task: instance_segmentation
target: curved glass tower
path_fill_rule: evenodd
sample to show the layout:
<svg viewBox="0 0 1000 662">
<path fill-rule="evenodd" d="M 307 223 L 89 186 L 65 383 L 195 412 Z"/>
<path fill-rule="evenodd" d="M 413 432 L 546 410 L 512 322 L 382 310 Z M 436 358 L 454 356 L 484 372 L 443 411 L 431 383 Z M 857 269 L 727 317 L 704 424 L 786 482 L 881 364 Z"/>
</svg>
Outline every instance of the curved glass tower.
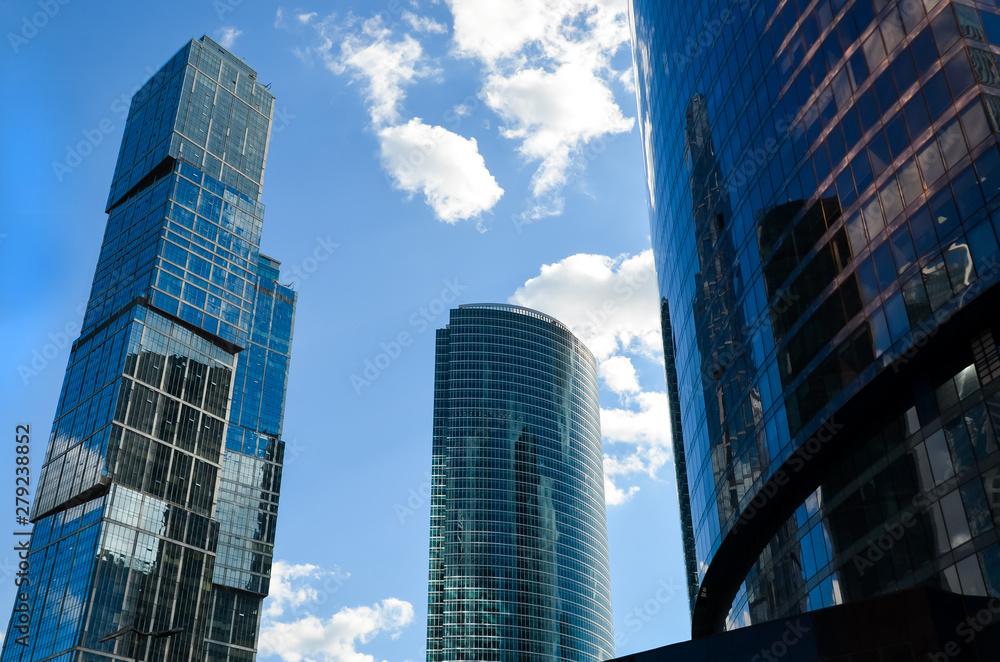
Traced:
<svg viewBox="0 0 1000 662">
<path fill-rule="evenodd" d="M 634 61 L 659 285 L 694 637 L 917 586 L 936 587 L 963 594 L 1000 596 L 1000 457 L 995 437 L 1000 425 L 999 287 L 1000 163 L 996 134 L 1000 126 L 1000 8 L 938 0 L 675 0 L 630 0 Z"/>
<path fill-rule="evenodd" d="M 449 327 L 437 331 L 435 378 L 427 661 L 462 660 L 517 662 L 564 660 L 599 662 L 614 656 L 597 373 L 593 355 L 564 325 L 547 315 L 508 304 L 464 305 L 451 311 Z"/>
</svg>

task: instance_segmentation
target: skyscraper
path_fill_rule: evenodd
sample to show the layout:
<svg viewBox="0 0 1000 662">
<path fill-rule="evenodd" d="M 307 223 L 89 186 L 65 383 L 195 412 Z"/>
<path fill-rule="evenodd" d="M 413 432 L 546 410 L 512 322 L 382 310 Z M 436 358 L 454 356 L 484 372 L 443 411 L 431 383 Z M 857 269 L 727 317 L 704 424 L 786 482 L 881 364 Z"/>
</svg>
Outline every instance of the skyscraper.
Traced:
<svg viewBox="0 0 1000 662">
<path fill-rule="evenodd" d="M 262 602 L 268 591 L 284 446 L 280 440 L 296 293 L 279 283 L 279 263 L 259 253 L 264 210 L 260 197 L 274 98 L 252 69 L 207 37 L 189 42 L 133 96 L 107 206 L 108 222 L 80 339 L 74 342 L 34 502 L 25 606 L 30 617 L 25 632 L 13 618 L 4 643 L 2 660 L 110 661 L 115 659 L 245 661 L 254 659 Z M 99 639 L 129 627 L 145 632 L 177 631 L 172 636 L 148 639 L 129 632 L 102 644 Z"/>
<path fill-rule="evenodd" d="M 659 283 L 693 633 L 697 637 L 918 586 L 972 596 L 1000 596 L 1000 457 L 995 436 L 1000 432 L 1000 325 L 994 312 L 1000 297 L 1000 158 L 996 134 L 1000 127 L 1000 8 L 939 0 L 748 0 L 744 2 L 630 0 L 638 104 L 649 191 L 652 240 Z"/>
<path fill-rule="evenodd" d="M 593 355 L 562 323 L 542 313 L 512 305 L 478 304 L 451 310 L 449 326 L 437 331 L 434 403 L 427 662 L 454 660 L 521 662 L 561 660 L 602 661 L 614 655 L 597 373 Z"/>
</svg>

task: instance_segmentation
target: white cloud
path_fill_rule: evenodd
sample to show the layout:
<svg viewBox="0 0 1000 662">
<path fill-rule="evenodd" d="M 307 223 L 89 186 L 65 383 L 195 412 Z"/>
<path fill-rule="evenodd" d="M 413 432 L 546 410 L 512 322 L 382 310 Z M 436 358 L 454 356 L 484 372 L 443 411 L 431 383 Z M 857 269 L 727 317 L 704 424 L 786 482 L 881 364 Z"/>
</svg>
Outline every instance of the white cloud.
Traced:
<svg viewBox="0 0 1000 662">
<path fill-rule="evenodd" d="M 644 385 L 633 361 L 639 359 L 653 364 L 652 374 L 662 375 L 662 341 L 659 312 L 659 300 L 651 250 L 632 257 L 578 254 L 542 267 L 539 275 L 529 280 L 510 297 L 509 302 L 546 312 L 564 323 L 593 351 L 598 361 L 598 372 L 604 386 L 618 397 L 614 407 L 601 408 L 601 423 L 606 452 L 604 457 L 605 497 L 607 505 L 620 505 L 632 499 L 639 490 L 637 485 L 623 485 L 641 475 L 656 479 L 671 457 L 668 404 L 661 380 Z"/>
<path fill-rule="evenodd" d="M 236 41 L 243 33 L 242 31 L 234 27 L 228 26 L 224 26 L 215 31 L 214 35 L 217 42 L 225 48 L 229 49 L 233 47 Z"/>
<path fill-rule="evenodd" d="M 634 495 L 641 489 L 637 486 L 632 486 L 626 491 L 618 487 L 607 477 L 605 477 L 605 498 L 606 504 L 610 506 L 621 505 L 631 500 Z"/>
<path fill-rule="evenodd" d="M 404 88 L 418 79 L 434 74 L 434 70 L 424 62 L 424 54 L 421 45 L 409 35 L 394 40 L 391 30 L 385 27 L 380 16 L 362 21 L 360 30 L 347 35 L 341 42 L 339 54 L 332 54 L 333 41 L 328 35 L 330 28 L 325 22 L 319 28 L 327 42 L 318 51 L 323 55 L 327 68 L 338 75 L 349 71 L 354 79 L 364 82 L 365 93 L 373 123 L 378 127 L 397 123 L 400 118 L 400 108 L 406 94 Z"/>
<path fill-rule="evenodd" d="M 482 61 L 487 73 L 482 93 L 488 105 L 504 119 L 503 136 L 520 142 L 518 151 L 526 161 L 540 163 L 532 181 L 535 198 L 557 190 L 566 183 L 569 171 L 580 159 L 587 144 L 601 137 L 630 131 L 635 119 L 626 118 L 614 100 L 610 85 L 619 82 L 623 73 L 612 70 L 611 59 L 629 39 L 626 3 L 621 0 L 511 0 L 488 3 L 477 0 L 447 0 L 454 17 L 454 47 L 458 55 Z M 535 218 L 562 212 L 559 198 L 531 210 L 527 215 Z"/>
<path fill-rule="evenodd" d="M 494 207 L 504 192 L 486 166 L 475 139 L 463 137 L 442 127 L 425 124 L 419 117 L 404 122 L 401 117 L 407 87 L 420 79 L 434 75 L 438 72 L 428 62 L 420 43 L 409 34 L 397 37 L 380 16 L 362 21 L 351 17 L 341 26 L 332 15 L 313 24 L 323 41 L 320 46 L 308 51 L 320 55 L 328 69 L 338 75 L 348 73 L 363 85 L 373 127 L 379 139 L 381 163 L 394 187 L 411 195 L 420 193 L 439 220 L 450 223 L 479 218 Z M 403 17 L 414 29 L 426 32 L 439 32 L 445 28 L 432 20 L 404 10 Z"/>
<path fill-rule="evenodd" d="M 430 34 L 446 34 L 448 30 L 446 26 L 429 17 L 422 17 L 408 10 L 403 10 L 402 17 L 415 31 Z"/>
<path fill-rule="evenodd" d="M 272 567 L 269 597 L 265 603 L 265 617 L 275 618 L 284 615 L 286 608 L 295 611 L 301 606 L 319 601 L 323 595 L 336 591 L 348 576 L 337 569 L 325 570 L 315 565 L 305 564 L 293 565 L 279 559 Z M 323 584 L 318 587 L 310 583 L 323 580 Z"/>
<path fill-rule="evenodd" d="M 384 633 L 394 639 L 413 621 L 414 609 L 410 603 L 394 598 L 388 598 L 370 606 L 343 607 L 327 618 L 311 613 L 326 603 L 348 576 L 337 569 L 327 570 L 311 564 L 292 565 L 280 560 L 273 564 L 270 596 L 265 603 L 259 642 L 260 656 L 277 655 L 287 662 L 374 662 L 374 657 L 358 650 L 358 645 L 369 643 L 374 637 Z M 281 621 L 279 617 L 288 617 L 285 610 L 291 608 L 297 617 L 297 607 L 310 606 L 304 617 Z"/>
<path fill-rule="evenodd" d="M 635 395 L 634 399 L 638 409 L 601 409 L 602 431 L 606 440 L 613 443 L 621 443 L 652 447 L 669 448 L 670 444 L 668 403 L 666 393 L 662 392 L 643 392 Z M 661 463 L 651 468 L 645 470 L 652 474 L 663 464 Z"/>
<path fill-rule="evenodd" d="M 318 14 L 315 12 L 311 12 L 307 13 L 299 13 L 296 17 L 299 22 L 303 24 L 309 24 L 312 19 L 316 18 Z"/>
<path fill-rule="evenodd" d="M 478 217 L 495 206 L 504 192 L 489 171 L 474 139 L 466 139 L 442 127 L 424 124 L 420 118 L 414 118 L 405 124 L 380 128 L 378 135 L 381 147 L 382 164 L 396 187 L 411 194 L 421 192 L 439 220 L 451 223 Z"/>
<path fill-rule="evenodd" d="M 397 635 L 413 621 L 414 609 L 410 603 L 394 598 L 387 598 L 379 603 L 369 606 L 343 608 L 326 620 L 310 615 L 293 622 L 265 622 L 261 630 L 259 645 L 261 655 L 277 655 L 287 662 L 317 661 L 332 662 L 374 662 L 375 657 L 357 650 L 358 644 L 365 644 L 381 633 Z"/>
<path fill-rule="evenodd" d="M 638 392 L 640 388 L 635 369 L 629 357 L 623 356 L 613 356 L 603 360 L 599 366 L 599 375 L 609 389 L 621 395 Z"/>
<path fill-rule="evenodd" d="M 506 137 L 520 141 L 519 152 L 529 161 L 539 161 L 540 165 L 533 178 L 533 195 L 539 196 L 565 184 L 574 156 L 590 141 L 605 135 L 631 130 L 634 120 L 625 118 L 605 82 L 593 70 L 576 63 L 567 63 L 552 72 L 541 69 L 523 69 L 509 76 L 494 74 L 487 80 L 484 90 L 486 101 L 507 123 L 500 132 Z"/>
<path fill-rule="evenodd" d="M 600 361 L 620 352 L 630 352 L 656 359 L 662 356 L 659 298 L 651 249 L 633 257 L 621 256 L 616 258 L 591 254 L 577 254 L 541 268 L 540 275 L 529 280 L 510 297 L 510 302 L 544 311 L 568 325 Z"/>
</svg>

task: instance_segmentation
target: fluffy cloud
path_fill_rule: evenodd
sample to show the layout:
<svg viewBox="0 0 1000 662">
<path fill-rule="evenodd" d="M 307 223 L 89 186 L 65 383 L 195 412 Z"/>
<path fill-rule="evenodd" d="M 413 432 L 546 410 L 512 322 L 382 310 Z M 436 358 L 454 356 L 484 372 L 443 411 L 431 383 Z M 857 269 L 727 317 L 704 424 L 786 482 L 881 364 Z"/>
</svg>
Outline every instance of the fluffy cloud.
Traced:
<svg viewBox="0 0 1000 662">
<path fill-rule="evenodd" d="M 606 386 L 616 393 L 623 394 L 638 392 L 640 388 L 634 366 L 628 356 L 613 356 L 601 362 L 599 369 L 599 376 L 605 382 Z"/>
<path fill-rule="evenodd" d="M 519 142 L 518 152 L 528 161 L 540 163 L 533 177 L 533 193 L 536 198 L 556 191 L 566 182 L 568 173 L 588 143 L 603 136 L 626 132 L 632 129 L 635 119 L 625 117 L 614 100 L 610 85 L 621 80 L 622 73 L 612 70 L 611 59 L 629 39 L 626 5 L 620 0 L 512 0 L 487 4 L 478 0 L 446 0 L 454 17 L 454 45 L 457 54 L 483 62 L 486 72 L 483 96 L 488 104 L 505 122 L 501 135 Z M 531 211 L 531 217 L 561 212 L 561 199 L 556 196 L 548 203 Z"/>
<path fill-rule="evenodd" d="M 310 612 L 326 603 L 329 596 L 336 592 L 347 576 L 336 570 L 326 570 L 310 564 L 294 565 L 278 560 L 272 567 L 271 593 L 265 604 L 259 642 L 261 656 L 275 655 L 288 662 L 374 662 L 374 657 L 357 650 L 358 645 L 367 643 L 380 634 L 387 633 L 394 639 L 413 621 L 414 609 L 410 603 L 394 598 L 388 598 L 370 606 L 344 607 L 326 619 Z M 292 620 L 277 620 L 290 608 L 296 617 L 299 607 L 309 606 L 303 617 Z"/>
<path fill-rule="evenodd" d="M 420 192 L 440 220 L 450 223 L 477 217 L 494 207 L 504 193 L 488 170 L 474 138 L 466 139 L 442 127 L 427 125 L 418 117 L 405 124 L 383 128 L 378 132 L 383 166 L 396 187 L 411 194 Z"/>
<path fill-rule="evenodd" d="M 513 303 L 544 311 L 568 325 L 595 355 L 599 361 L 621 352 L 630 352 L 656 359 L 662 356 L 658 290 L 656 282 L 652 251 L 648 250 L 634 257 L 613 257 L 590 254 L 576 254 L 556 263 L 542 266 L 540 275 L 527 281 L 509 300 Z"/>
<path fill-rule="evenodd" d="M 357 651 L 357 645 L 367 643 L 380 633 L 396 635 L 413 621 L 414 609 L 410 603 L 393 598 L 388 598 L 374 605 L 342 609 L 328 619 L 323 619 L 310 615 L 291 623 L 269 622 L 262 627 L 259 644 L 261 655 L 277 655 L 287 662 L 297 662 L 319 660 L 330 662 L 374 662 L 374 656 Z"/>
<path fill-rule="evenodd" d="M 243 33 L 242 31 L 234 27 L 225 26 L 215 31 L 214 35 L 217 42 L 225 48 L 229 49 L 233 47 L 236 41 Z"/>
<path fill-rule="evenodd" d="M 439 73 L 430 65 L 420 43 L 410 33 L 399 36 L 387 26 L 382 15 L 362 21 L 353 17 L 339 23 L 333 15 L 321 21 L 313 21 L 313 15 L 302 14 L 299 21 L 313 25 L 322 39 L 322 44 L 304 54 L 318 54 L 328 69 L 336 74 L 347 74 L 362 85 L 374 129 L 379 141 L 381 164 L 394 187 L 411 195 L 420 193 L 439 220 L 450 223 L 479 218 L 495 206 L 504 192 L 486 166 L 475 139 L 463 137 L 440 126 L 428 125 L 419 118 L 401 120 L 407 87 L 422 79 Z M 439 34 L 447 31 L 445 27 L 431 19 L 404 10 L 403 21 L 417 32 Z"/>
<path fill-rule="evenodd" d="M 336 74 L 350 73 L 354 79 L 363 83 L 373 122 L 377 127 L 399 122 L 400 107 L 405 97 L 405 86 L 434 73 L 434 69 L 425 63 L 422 45 L 409 35 L 394 40 L 391 30 L 384 26 L 383 19 L 379 16 L 360 23 L 360 30 L 346 35 L 341 42 L 339 53 L 334 54 L 329 21 L 324 21 L 318 28 L 327 40 L 319 50 L 327 67 Z"/>
<path fill-rule="evenodd" d="M 447 34 L 447 27 L 429 17 L 421 17 L 410 11 L 402 11 L 402 19 L 408 23 L 411 28 L 418 32 L 433 34 Z"/>
<path fill-rule="evenodd" d="M 614 406 L 601 408 L 601 423 L 606 452 L 604 457 L 605 497 L 607 505 L 621 505 L 632 499 L 641 489 L 636 485 L 622 485 L 642 475 L 655 480 L 670 458 L 669 411 L 661 379 L 654 384 L 643 384 L 632 360 L 646 361 L 656 376 L 662 375 L 662 346 L 659 313 L 659 302 L 651 250 L 633 257 L 578 254 L 542 267 L 539 275 L 529 280 L 510 297 L 510 302 L 543 311 L 561 320 L 592 350 L 598 361 L 599 376 L 606 389 L 617 396 Z"/>
<path fill-rule="evenodd" d="M 286 609 L 290 609 L 294 612 L 303 605 L 318 602 L 341 585 L 348 576 L 335 569 L 331 571 L 309 564 L 292 564 L 279 560 L 272 565 L 269 599 L 266 601 L 265 617 L 276 618 L 284 615 Z M 323 579 L 323 586 L 315 585 Z"/>
<path fill-rule="evenodd" d="M 542 69 L 523 69 L 509 76 L 494 74 L 489 77 L 484 89 L 486 101 L 507 123 L 501 132 L 505 137 L 521 141 L 518 151 L 529 161 L 541 161 L 533 179 L 533 194 L 539 196 L 564 184 L 575 154 L 588 142 L 609 133 L 618 133 L 632 129 L 633 120 L 624 117 L 605 82 L 592 70 L 577 63 L 562 65 L 552 73 Z"/>
<path fill-rule="evenodd" d="M 639 486 L 631 486 L 627 491 L 618 487 L 606 475 L 605 480 L 605 500 L 607 505 L 621 505 L 629 501 L 639 490 Z"/>
</svg>

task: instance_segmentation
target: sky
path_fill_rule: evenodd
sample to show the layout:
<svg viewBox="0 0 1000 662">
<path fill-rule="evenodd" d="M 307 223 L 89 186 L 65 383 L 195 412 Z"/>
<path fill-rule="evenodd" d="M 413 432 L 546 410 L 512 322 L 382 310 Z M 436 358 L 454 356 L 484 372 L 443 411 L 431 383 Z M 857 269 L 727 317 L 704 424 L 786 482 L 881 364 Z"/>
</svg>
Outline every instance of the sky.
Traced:
<svg viewBox="0 0 1000 662">
<path fill-rule="evenodd" d="M 434 331 L 448 324 L 448 310 L 462 303 L 509 302 L 543 311 L 565 322 L 592 350 L 599 362 L 616 654 L 623 655 L 689 639 L 690 628 L 670 442 L 657 302 L 625 0 L 346 0 L 284 4 L 238 0 L 181 0 L 159 3 L 6 0 L 1 11 L 0 75 L 6 95 L 0 107 L 0 192 L 6 209 L 0 219 L 0 320 L 3 430 L 30 424 L 33 476 L 39 473 L 71 343 L 78 335 L 107 219 L 103 211 L 132 93 L 188 40 L 208 34 L 249 63 L 277 97 L 262 197 L 267 208 L 261 250 L 282 262 L 282 278 L 299 292 L 283 433 L 287 445 L 270 598 L 265 602 L 259 659 L 268 662 L 422 661 L 425 648 Z M 6 619 L 14 599 L 13 552 L 0 552 L 0 619 Z M 0 455 L 0 471 L 15 469 L 13 445 Z"/>
</svg>

